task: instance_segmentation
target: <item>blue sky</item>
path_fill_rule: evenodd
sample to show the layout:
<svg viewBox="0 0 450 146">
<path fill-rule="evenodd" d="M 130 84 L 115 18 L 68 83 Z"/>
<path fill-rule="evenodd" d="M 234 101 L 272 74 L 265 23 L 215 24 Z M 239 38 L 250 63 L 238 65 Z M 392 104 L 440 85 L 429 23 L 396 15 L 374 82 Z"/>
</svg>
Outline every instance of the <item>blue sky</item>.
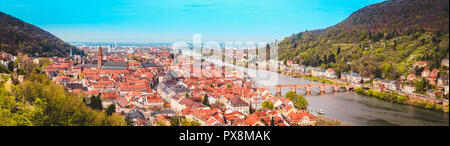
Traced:
<svg viewBox="0 0 450 146">
<path fill-rule="evenodd" d="M 345 19 L 353 12 L 365 6 L 383 1 L 384 0 L 3 0 L 0 4 L 0 11 L 14 16 L 27 22 L 38 26 L 56 35 L 65 41 L 129 41 L 143 42 L 154 41 L 191 41 L 193 33 L 201 33 L 203 41 L 271 41 L 285 37 L 298 32 L 329 27 Z"/>
</svg>

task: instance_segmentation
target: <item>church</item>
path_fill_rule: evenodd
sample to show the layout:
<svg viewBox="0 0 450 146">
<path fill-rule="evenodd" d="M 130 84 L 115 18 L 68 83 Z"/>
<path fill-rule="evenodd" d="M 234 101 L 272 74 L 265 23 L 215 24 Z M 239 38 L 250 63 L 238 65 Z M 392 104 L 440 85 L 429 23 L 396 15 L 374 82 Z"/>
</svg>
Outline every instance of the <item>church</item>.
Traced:
<svg viewBox="0 0 450 146">
<path fill-rule="evenodd" d="M 129 68 L 128 63 L 126 62 L 111 62 L 103 61 L 102 49 L 103 48 L 99 47 L 98 52 L 98 59 L 97 64 L 98 62 L 97 68 L 103 70 L 128 70 Z"/>
</svg>

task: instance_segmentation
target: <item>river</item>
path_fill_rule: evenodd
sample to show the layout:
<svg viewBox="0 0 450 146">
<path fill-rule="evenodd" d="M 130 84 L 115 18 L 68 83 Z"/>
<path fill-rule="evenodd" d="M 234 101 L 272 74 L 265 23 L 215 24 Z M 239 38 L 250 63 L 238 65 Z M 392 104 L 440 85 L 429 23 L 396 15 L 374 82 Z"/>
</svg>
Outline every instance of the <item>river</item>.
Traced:
<svg viewBox="0 0 450 146">
<path fill-rule="evenodd" d="M 326 90 L 327 93 L 317 94 L 310 94 L 305 96 L 309 103 L 308 110 L 313 111 L 314 115 L 319 108 L 325 112 L 325 116 L 340 120 L 344 123 L 356 126 L 449 126 L 449 113 L 434 111 L 408 105 L 397 104 L 375 98 L 370 97 L 352 92 L 327 92 L 330 90 Z M 306 84 L 317 83 L 301 78 L 296 78 L 271 71 L 263 70 L 259 70 L 237 66 L 227 63 L 223 63 L 219 60 L 215 59 L 205 59 L 218 65 L 224 65 L 234 67 L 239 70 L 247 72 L 248 76 L 252 78 L 258 86 L 267 86 L 293 84 Z M 286 88 L 282 90 L 282 96 L 290 89 Z M 184 54 L 198 56 L 196 53 L 186 53 L 183 51 Z M 319 89 L 312 88 L 313 92 L 319 92 Z M 301 88 L 297 93 L 304 94 L 304 92 Z M 272 94 L 275 90 L 271 90 Z"/>
</svg>

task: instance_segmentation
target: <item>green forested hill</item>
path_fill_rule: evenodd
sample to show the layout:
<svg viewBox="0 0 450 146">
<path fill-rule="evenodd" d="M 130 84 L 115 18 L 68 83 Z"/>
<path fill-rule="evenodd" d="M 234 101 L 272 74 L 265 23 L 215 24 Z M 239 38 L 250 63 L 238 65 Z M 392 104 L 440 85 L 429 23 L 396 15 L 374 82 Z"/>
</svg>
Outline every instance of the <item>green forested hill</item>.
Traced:
<svg viewBox="0 0 450 146">
<path fill-rule="evenodd" d="M 71 47 L 75 53 L 79 52 L 74 47 L 58 38 L 50 33 L 35 26 L 31 24 L 22 21 L 7 14 L 0 12 L 0 51 L 4 51 L 15 55 L 19 52 L 29 54 L 35 56 L 37 52 L 37 56 L 68 56 Z"/>
<path fill-rule="evenodd" d="M 325 29 L 302 32 L 293 35 L 284 39 L 279 45 L 279 58 L 284 61 L 293 59 L 294 62 L 310 66 L 333 67 L 339 72 L 346 71 L 350 71 L 357 72 L 366 77 L 379 77 L 391 79 L 397 79 L 400 75 L 413 72 L 411 64 L 417 61 L 421 60 L 430 62 L 432 68 L 439 68 L 442 59 L 449 58 L 449 37 L 448 33 L 449 9 L 449 0 L 392 0 L 368 6 L 357 11 L 352 14 L 345 20 L 335 25 Z"/>
<path fill-rule="evenodd" d="M 15 85 L 7 82 L 11 76 L 7 75 L 0 75 L 0 126 L 125 126 L 126 124 L 122 116 L 115 115 L 108 115 L 104 112 L 86 106 L 82 99 L 86 95 L 70 93 L 66 90 L 54 82 L 44 74 L 28 74 L 26 80 L 22 83 Z"/>
</svg>

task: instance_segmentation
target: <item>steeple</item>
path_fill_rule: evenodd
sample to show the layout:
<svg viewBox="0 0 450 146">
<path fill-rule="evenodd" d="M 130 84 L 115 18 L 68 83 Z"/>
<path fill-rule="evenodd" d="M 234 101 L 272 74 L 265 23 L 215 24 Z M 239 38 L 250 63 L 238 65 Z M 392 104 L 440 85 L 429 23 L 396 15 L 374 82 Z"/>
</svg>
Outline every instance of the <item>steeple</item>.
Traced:
<svg viewBox="0 0 450 146">
<path fill-rule="evenodd" d="M 71 47 L 70 49 L 70 57 L 74 56 L 73 55 L 73 52 Z"/>
<path fill-rule="evenodd" d="M 101 45 L 98 50 L 98 68 L 101 68 L 102 64 L 102 58 L 103 60 L 102 54 L 102 50 Z"/>
</svg>

